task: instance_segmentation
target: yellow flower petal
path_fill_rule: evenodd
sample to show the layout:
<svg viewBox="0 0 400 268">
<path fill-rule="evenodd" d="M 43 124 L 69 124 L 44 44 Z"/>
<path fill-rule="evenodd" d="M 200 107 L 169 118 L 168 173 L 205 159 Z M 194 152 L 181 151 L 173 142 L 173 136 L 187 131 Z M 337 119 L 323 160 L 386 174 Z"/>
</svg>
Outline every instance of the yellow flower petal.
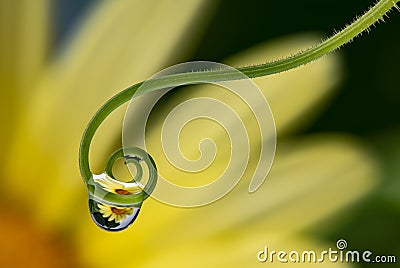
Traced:
<svg viewBox="0 0 400 268">
<path fill-rule="evenodd" d="M 135 222 L 134 228 L 128 230 L 122 235 L 109 236 L 90 226 L 83 225 L 78 235 L 82 251 L 88 239 L 95 243 L 106 238 L 113 246 L 100 248 L 96 253 L 86 252 L 82 257 L 86 262 L 93 261 L 96 254 L 106 255 L 135 253 L 135 257 L 129 265 L 143 265 L 151 259 L 161 259 L 166 260 L 167 256 L 174 256 L 174 244 L 181 251 L 180 245 L 195 251 L 198 244 L 210 240 L 215 241 L 201 248 L 204 252 L 201 257 L 204 262 L 215 259 L 219 255 L 215 250 L 222 250 L 231 243 L 236 247 L 252 247 L 245 242 L 247 236 L 258 237 L 260 246 L 268 239 L 281 239 L 292 235 L 331 216 L 338 211 L 347 208 L 349 204 L 367 193 L 376 183 L 379 177 L 377 165 L 363 145 L 349 137 L 337 135 L 317 135 L 304 138 L 299 138 L 286 143 L 280 142 L 276 161 L 268 178 L 261 188 L 253 194 L 246 192 L 250 178 L 248 173 L 238 186 L 222 199 L 210 205 L 192 209 L 180 209 L 163 205 L 151 199 L 144 204 L 139 221 Z M 99 267 L 105 267 L 113 262 L 111 258 L 95 264 Z M 237 241 L 233 235 L 237 232 L 244 233 Z M 220 237 L 222 242 L 214 242 Z M 211 246 L 214 250 L 204 250 Z M 130 242 L 135 239 L 135 243 Z"/>
<path fill-rule="evenodd" d="M 113 221 L 115 219 L 116 222 L 118 222 L 118 215 L 114 214 L 110 214 L 112 215 L 108 218 L 108 221 Z"/>
<path fill-rule="evenodd" d="M 63 56 L 57 60 L 45 74 L 43 79 L 35 89 L 35 95 L 23 116 L 13 144 L 13 149 L 8 158 L 6 176 L 19 179 L 7 180 L 5 184 L 10 196 L 24 195 L 31 206 L 40 206 L 38 217 L 49 224 L 54 221 L 62 225 L 68 213 L 62 214 L 57 212 L 62 208 L 68 210 L 78 207 L 84 212 L 84 206 L 79 206 L 74 202 L 81 202 L 86 195 L 79 177 L 77 166 L 78 145 L 85 126 L 98 107 L 109 97 L 128 85 L 138 82 L 159 69 L 176 49 L 183 50 L 184 44 L 179 41 L 183 35 L 187 36 L 187 23 L 195 18 L 207 1 L 196 0 L 192 1 L 125 1 L 102 1 L 92 13 Z M 117 115 L 120 119 L 107 121 L 112 123 L 101 129 L 92 152 L 96 155 L 95 171 L 103 167 L 103 161 L 108 155 L 106 148 L 112 144 L 122 126 L 122 108 Z M 23 170 L 19 167 L 21 154 L 26 159 L 35 159 L 35 161 L 25 161 Z M 30 186 L 35 184 L 38 189 L 46 189 L 46 195 Z M 70 200 L 72 195 L 81 197 Z M 54 197 L 58 202 L 49 203 Z M 42 173 L 51 174 L 50 178 Z"/>
<path fill-rule="evenodd" d="M 120 194 L 129 194 L 138 193 L 142 191 L 138 184 L 134 182 L 130 182 L 130 183 L 118 181 L 114 179 L 103 173 L 103 174 L 93 176 L 94 181 L 99 184 L 106 190 L 110 192 L 112 192 Z"/>
<path fill-rule="evenodd" d="M 306 126 L 318 113 L 322 106 L 333 94 L 342 76 L 341 71 L 341 62 L 339 56 L 334 53 L 305 66 L 282 73 L 254 79 L 254 81 L 263 92 L 271 107 L 274 117 L 278 133 L 280 136 L 284 133 Z M 243 52 L 225 61 L 232 66 L 240 66 L 271 61 L 290 55 L 314 45 L 320 41 L 321 37 L 315 34 L 306 34 L 302 33 L 284 37 L 258 45 Z"/>
<path fill-rule="evenodd" d="M 178 1 L 164 0 L 136 1 L 124 0 L 122 1 L 103 1 L 82 27 L 64 54 L 52 67 L 44 78 L 36 92 L 36 97 L 31 108 L 35 111 L 29 123 L 33 130 L 33 135 L 40 140 L 47 139 L 44 146 L 60 144 L 77 144 L 84 128 L 93 114 L 105 100 L 128 86 L 145 79 L 164 66 L 173 53 L 175 54 L 178 47 L 180 51 L 187 49 L 186 44 L 179 41 L 184 34 L 188 38 L 186 30 L 190 21 L 196 20 L 196 16 L 209 1 L 196 0 L 192 1 Z M 96 157 L 93 162 L 95 171 L 100 171 L 103 167 L 103 162 L 108 155 L 104 148 L 113 146 L 119 129 L 121 129 L 124 109 L 120 109 L 114 113 L 112 117 L 95 138 L 93 153 Z M 63 165 L 74 165 L 76 161 L 76 151 L 74 147 L 63 154 L 68 156 Z M 61 131 L 54 132 L 55 127 Z M 64 135 L 67 130 L 69 135 Z"/>
<path fill-rule="evenodd" d="M 254 235 L 250 237 L 241 234 L 241 230 L 237 230 L 235 234 L 230 234 L 229 241 L 226 236 L 216 239 L 201 241 L 188 247 L 187 244 L 174 244 L 172 249 L 154 258 L 147 259 L 141 266 L 142 267 L 202 267 L 261 267 L 265 266 L 270 267 L 278 267 L 291 266 L 304 268 L 309 267 L 324 267 L 337 268 L 352 267 L 350 263 L 334 262 L 330 262 L 326 255 L 323 262 L 317 263 L 310 263 L 301 261 L 296 263 L 290 262 L 286 255 L 287 263 L 279 262 L 275 253 L 272 263 L 269 259 L 263 263 L 258 261 L 257 256 L 258 252 L 263 250 L 266 245 L 270 253 L 273 249 L 277 252 L 282 251 L 289 253 L 292 251 L 296 251 L 300 253 L 300 260 L 303 251 L 314 251 L 317 256 L 317 261 L 320 257 L 319 253 L 330 248 L 336 249 L 335 245 L 323 245 L 309 239 L 297 236 L 276 240 L 272 240 L 268 237 L 263 235 L 263 229 L 254 231 Z M 132 263 L 129 262 L 122 266 L 124 268 L 131 267 Z M 305 254 L 305 261 L 309 257 Z"/>
<path fill-rule="evenodd" d="M 48 53 L 49 31 L 49 0 L 28 1 L 30 0 L 12 1 L 6 0 L 0 2 L 0 46 L 1 74 L 7 74 L 8 79 L 13 79 L 16 84 L 20 94 L 25 98 L 29 98 L 32 95 L 31 84 L 36 81 L 38 75 L 43 69 L 45 58 Z M 5 77 L 0 77 L 2 81 Z"/>
<path fill-rule="evenodd" d="M 40 71 L 42 71 L 45 58 L 47 53 L 48 31 L 48 0 L 31 1 L 27 0 L 15 1 L 5 0 L 0 2 L 0 89 L 0 121 L 4 127 L 0 133 L 0 141 L 7 141 L 1 144 L 3 153 L 0 156 L 0 162 L 4 161 L 11 143 L 9 142 L 12 138 L 14 134 L 14 130 L 17 125 L 18 116 L 24 108 L 21 104 L 26 102 L 33 92 L 31 85 L 36 79 Z M 30 85 L 29 90 L 27 85 Z"/>
<path fill-rule="evenodd" d="M 145 208 L 141 214 L 141 220 L 135 223 L 135 230 L 125 232 L 125 237 L 116 236 L 107 238 L 113 245 L 117 244 L 121 246 L 105 249 L 104 253 L 117 254 L 128 254 L 125 248 L 131 239 L 137 238 L 138 245 L 131 245 L 131 250 L 135 250 L 143 259 L 152 258 L 152 250 L 150 245 L 156 244 L 160 246 L 160 255 L 164 249 L 171 249 L 167 245 L 172 239 L 183 243 L 189 248 L 201 238 L 211 236 L 220 232 L 229 226 L 237 226 L 239 221 L 245 221 L 257 215 L 269 215 L 269 210 L 275 205 L 284 204 L 296 188 L 300 188 L 297 181 L 287 192 L 288 178 L 294 174 L 285 176 L 284 185 L 276 181 L 276 186 L 270 186 L 272 194 L 265 201 L 261 189 L 253 196 L 259 196 L 256 200 L 248 197 L 247 190 L 248 183 L 244 183 L 247 188 L 239 187 L 219 202 L 206 207 L 183 211 L 178 209 L 164 206 L 151 200 L 146 201 Z M 343 167 L 340 159 L 347 151 L 354 152 L 354 162 L 364 158 L 363 150 L 351 142 L 344 141 L 343 145 L 340 141 L 333 140 L 334 146 L 328 148 L 326 153 L 322 148 L 320 154 L 313 157 L 319 159 L 320 155 L 329 154 L 330 149 L 337 149 L 337 153 L 331 157 L 339 163 L 330 167 L 332 169 L 326 169 L 326 177 L 331 176 L 330 172 Z M 322 80 L 312 86 L 309 94 L 311 102 L 303 102 L 295 108 L 305 111 L 324 94 L 324 90 L 328 90 L 333 84 L 325 85 Z M 209 128 L 203 127 L 195 128 L 187 131 L 186 139 L 181 144 L 187 154 L 196 156 L 197 146 L 185 146 L 192 143 L 199 131 L 213 132 L 214 128 Z M 327 58 L 325 63 L 320 63 L 323 67 L 305 71 L 313 74 L 307 77 L 311 79 L 315 76 L 321 76 L 326 80 L 337 67 L 336 61 Z M 326 210 L 326 214 L 316 213 L 317 218 L 305 217 L 306 221 L 295 226 L 290 230 L 294 232 L 330 214 L 336 209 L 344 207 L 350 200 L 345 198 L 343 202 L 339 202 L 331 208 Z M 313 176 L 313 183 L 305 181 L 303 191 L 314 191 L 315 184 L 319 185 L 314 181 L 326 179 L 311 172 L 317 167 L 309 163 L 305 165 L 301 179 L 305 180 L 307 175 Z M 174 101 L 203 94 L 215 94 L 224 99 L 225 95 L 216 93 L 213 88 L 209 89 L 205 85 L 201 91 L 186 91 L 181 94 L 174 94 Z M 365 188 L 352 188 L 355 192 L 354 198 L 364 192 L 371 186 L 364 173 L 357 182 L 363 184 Z M 88 226 L 82 226 L 81 234 L 84 242 L 87 236 L 95 236 L 96 230 Z M 156 142 L 157 137 L 152 137 L 162 121 L 157 118 L 153 123 L 149 139 Z M 252 154 L 250 161 L 251 165 L 243 181 L 249 182 L 250 173 L 256 162 Z M 276 92 L 285 91 L 289 94 L 295 89 L 284 86 L 276 86 Z M 217 151 L 224 155 L 225 151 L 229 150 L 229 146 L 220 146 Z M 281 217 L 278 213 L 270 218 L 271 224 L 278 222 L 277 218 Z M 289 125 L 290 120 L 282 119 L 281 130 Z M 88 261 L 95 257 L 90 254 L 85 254 L 84 258 Z M 304 153 L 302 148 L 295 158 L 301 159 Z M 326 142 L 317 143 L 311 148 L 320 148 Z M 251 147 L 257 148 L 259 142 L 252 140 Z M 295 79 L 304 73 L 298 73 L 293 79 L 292 85 L 296 83 Z M 263 188 L 268 187 L 270 178 L 268 178 Z M 275 97 L 275 102 L 279 103 L 279 93 Z M 107 239 L 100 234 L 97 239 Z M 164 220 L 161 222 L 154 222 L 158 218 Z M 136 265 L 143 264 L 138 259 Z M 296 43 L 293 38 L 289 44 Z M 303 47 L 306 42 L 299 41 Z M 295 116 L 295 112 L 290 112 L 291 116 Z M 329 188 L 321 191 L 325 194 L 324 190 L 329 192 Z M 104 265 L 111 264 L 107 260 Z M 309 43 L 311 38 L 305 38 Z M 296 210 L 298 204 L 293 204 Z M 305 208 L 310 204 L 304 203 Z M 261 209 L 257 204 L 261 202 Z M 250 124 L 251 130 L 255 127 Z M 217 140 L 221 138 L 216 134 Z M 299 88 L 300 93 L 304 88 Z M 283 198 L 278 198 L 278 193 Z M 294 99 L 292 105 L 296 105 Z M 219 166 L 213 172 L 217 172 Z M 368 167 L 369 171 L 374 168 Z M 241 190 L 243 194 L 238 195 Z M 304 87 L 303 83 L 298 83 Z"/>
<path fill-rule="evenodd" d="M 247 193 L 247 187 L 252 174 L 246 172 L 244 177 L 234 190 L 219 201 L 207 206 L 185 211 L 168 226 L 162 227 L 179 230 L 180 235 L 176 238 L 173 231 L 169 233 L 175 241 L 210 236 L 231 228 L 250 228 L 255 224 L 260 224 L 272 232 L 283 228 L 288 232 L 294 232 L 315 223 L 341 209 L 364 195 L 378 182 L 379 176 L 377 164 L 368 151 L 361 144 L 350 137 L 326 134 L 312 136 L 286 143 L 280 142 L 274 164 L 268 178 L 259 190 L 253 194 Z M 146 217 L 142 214 L 142 221 Z M 196 230 L 195 234 L 191 230 Z"/>
</svg>

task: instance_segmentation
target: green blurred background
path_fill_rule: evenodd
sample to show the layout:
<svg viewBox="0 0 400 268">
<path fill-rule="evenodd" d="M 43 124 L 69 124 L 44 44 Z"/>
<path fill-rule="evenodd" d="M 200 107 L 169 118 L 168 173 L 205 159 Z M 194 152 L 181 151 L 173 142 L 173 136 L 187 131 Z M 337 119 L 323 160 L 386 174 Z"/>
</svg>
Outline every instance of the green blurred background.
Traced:
<svg viewBox="0 0 400 268">
<path fill-rule="evenodd" d="M 339 90 L 330 102 L 322 108 L 313 121 L 301 127 L 296 136 L 302 136 L 327 132 L 338 132 L 350 134 L 363 140 L 379 161 L 384 179 L 361 201 L 353 203 L 349 210 L 339 215 L 340 220 L 333 223 L 325 221 L 304 231 L 321 241 L 335 242 L 338 238 L 345 238 L 353 249 L 370 249 L 376 254 L 397 254 L 397 264 L 352 264 L 356 267 L 398 267 L 400 260 L 400 116 L 399 63 L 400 59 L 400 12 L 392 12 L 384 24 L 380 23 L 369 34 L 365 34 L 338 52 L 342 60 L 343 78 L 338 86 Z M 275 1 L 251 0 L 247 1 L 233 0 L 221 0 L 216 2 L 215 10 L 206 14 L 208 22 L 191 52 L 186 53 L 183 60 L 206 60 L 220 62 L 225 58 L 261 42 L 287 35 L 303 32 L 316 32 L 324 36 L 331 35 L 333 29 L 339 30 L 346 23 L 350 22 L 356 14 L 361 14 L 373 1 L 360 0 L 350 1 Z M 51 2 L 51 10 L 48 24 L 51 37 L 45 57 L 50 59 L 60 54 L 84 18 L 101 1 L 67 0 L 56 0 Z M 43 258 L 54 259 L 57 267 L 76 267 L 85 266 L 76 255 L 74 245 L 63 236 L 68 237 L 68 232 L 57 234 L 54 240 L 43 235 L 47 227 L 43 226 L 19 233 L 27 248 L 35 247 L 37 241 L 44 241 Z M 7 223 L 8 213 L 0 215 L 10 235 L 1 237 L 4 248 L 24 226 L 24 219 L 17 224 Z M 9 207 L 12 199 L 5 197 L 2 207 Z M 3 254 L 15 254 L 13 258 L 18 264 L 18 251 Z M 7 98 L 7 86 L 2 90 L 2 98 Z M 177 59 L 171 58 L 169 63 L 180 62 L 182 58 Z M 7 125 L 2 124 L 2 132 L 9 131 Z M 12 115 L 6 117 L 12 120 L 16 115 Z M 77 217 L 88 217 L 87 213 Z M 201 14 L 195 20 L 202 20 Z M 11 94 L 8 101 L 13 102 Z M 89 248 L 94 247 L 87 241 Z M 17 127 L 10 123 L 10 128 Z M 25 247 L 21 244 L 16 249 Z M 114 266 L 121 266 L 118 261 Z M 47 177 L 53 174 L 42 174 Z M 61 249 L 56 248 L 62 243 Z M 30 102 L 29 98 L 23 102 Z M 7 262 L 9 258 L 3 256 Z"/>
</svg>

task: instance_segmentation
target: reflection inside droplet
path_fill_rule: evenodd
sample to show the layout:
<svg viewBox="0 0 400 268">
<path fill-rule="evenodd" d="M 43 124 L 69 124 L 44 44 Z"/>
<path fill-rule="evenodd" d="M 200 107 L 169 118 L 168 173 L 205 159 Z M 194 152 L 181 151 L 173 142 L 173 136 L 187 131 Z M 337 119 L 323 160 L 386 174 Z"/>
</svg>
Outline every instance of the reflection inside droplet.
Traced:
<svg viewBox="0 0 400 268">
<path fill-rule="evenodd" d="M 146 152 L 139 148 L 121 148 L 113 153 L 108 160 L 104 172 L 100 174 L 92 174 L 86 184 L 88 191 L 89 208 L 92 219 L 98 226 L 104 230 L 113 232 L 122 230 L 126 228 L 135 221 L 141 208 L 143 202 L 155 188 L 157 181 L 157 170 L 153 160 Z M 132 180 L 128 182 L 115 179 L 112 168 L 115 162 L 123 157 L 126 165 L 133 165 L 136 172 L 133 176 Z M 142 180 L 143 174 L 147 178 Z"/>
<path fill-rule="evenodd" d="M 106 191 L 112 193 L 123 195 L 137 194 L 141 192 L 142 190 L 141 186 L 138 183 L 134 182 L 125 182 L 119 181 L 113 178 L 106 173 L 103 173 L 98 175 L 94 174 L 92 176 L 95 187 L 100 187 Z"/>
<path fill-rule="evenodd" d="M 140 207 L 121 207 L 111 206 L 107 204 L 103 204 L 93 200 L 94 199 L 89 199 L 89 208 L 91 216 L 94 222 L 101 228 L 107 231 L 120 231 L 126 228 L 134 222 L 140 210 Z"/>
<path fill-rule="evenodd" d="M 122 207 L 106 204 L 89 197 L 89 208 L 91 216 L 95 223 L 101 228 L 107 231 L 120 231 L 126 228 L 135 221 L 140 209 L 141 203 L 135 206 L 129 207 Z M 127 183 L 116 180 L 105 172 L 97 175 L 93 173 L 92 178 L 92 185 L 98 191 L 101 189 L 107 192 L 122 195 L 132 195 L 139 194 L 142 190 L 136 182 L 131 182 Z"/>
</svg>

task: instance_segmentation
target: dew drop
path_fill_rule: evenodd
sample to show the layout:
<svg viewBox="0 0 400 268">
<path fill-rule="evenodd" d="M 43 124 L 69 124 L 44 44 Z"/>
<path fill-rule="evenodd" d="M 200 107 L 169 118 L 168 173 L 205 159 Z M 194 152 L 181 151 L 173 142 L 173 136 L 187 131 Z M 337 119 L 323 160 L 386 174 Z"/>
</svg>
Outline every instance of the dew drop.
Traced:
<svg viewBox="0 0 400 268">
<path fill-rule="evenodd" d="M 134 222 L 138 215 L 141 207 L 118 207 L 112 206 L 105 204 L 100 203 L 94 200 L 89 198 L 89 208 L 91 216 L 96 225 L 105 230 L 113 232 L 120 231 L 125 229 Z"/>
<path fill-rule="evenodd" d="M 157 182 L 157 171 L 153 160 L 146 152 L 139 148 L 121 148 L 113 153 L 107 162 L 106 167 L 104 172 L 100 174 L 92 174 L 89 179 L 85 181 L 88 192 L 88 198 L 90 214 L 95 224 L 104 230 L 112 232 L 120 231 L 125 229 L 135 221 L 141 208 L 143 202 L 150 194 L 154 189 Z M 126 164 L 133 164 L 136 169 L 136 173 L 131 181 L 127 182 L 116 180 L 113 174 L 112 168 L 115 162 L 120 158 L 124 158 Z M 147 182 L 144 186 L 141 181 L 142 177 L 146 172 L 149 173 Z M 147 169 L 142 170 L 141 162 L 147 164 Z"/>
<path fill-rule="evenodd" d="M 137 203 L 131 206 L 126 206 L 122 207 L 108 204 L 102 202 L 101 199 L 96 199 L 95 196 L 100 197 L 109 194 L 109 193 L 121 195 L 134 195 L 140 193 L 142 190 L 137 183 L 126 183 L 116 180 L 105 172 L 99 175 L 93 174 L 91 179 L 87 185 L 89 192 L 89 210 L 92 218 L 96 225 L 104 230 L 114 232 L 123 230 L 133 223 L 137 217 L 142 203 Z"/>
</svg>

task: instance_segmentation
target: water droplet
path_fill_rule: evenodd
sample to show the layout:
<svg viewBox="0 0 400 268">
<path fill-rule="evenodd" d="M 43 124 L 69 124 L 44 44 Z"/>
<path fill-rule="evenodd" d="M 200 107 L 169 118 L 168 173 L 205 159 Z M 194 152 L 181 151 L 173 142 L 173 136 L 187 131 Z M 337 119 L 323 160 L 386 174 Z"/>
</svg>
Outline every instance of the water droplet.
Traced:
<svg viewBox="0 0 400 268">
<path fill-rule="evenodd" d="M 91 216 L 96 225 L 103 229 L 107 231 L 120 231 L 125 229 L 134 222 L 140 210 L 140 207 L 118 207 L 100 203 L 89 198 L 89 208 Z"/>
<path fill-rule="evenodd" d="M 86 180 L 86 186 L 88 191 L 89 209 L 93 221 L 102 229 L 113 232 L 124 230 L 135 221 L 141 208 L 143 201 L 146 200 L 154 189 L 157 182 L 157 172 L 154 162 L 146 152 L 139 148 L 121 148 L 113 153 L 107 162 L 106 167 L 104 172 L 100 174 L 93 174 L 87 182 Z M 116 180 L 112 172 L 112 168 L 115 162 L 120 158 L 124 158 L 126 164 L 133 164 L 136 169 L 136 173 L 130 182 L 125 182 Z M 149 173 L 147 182 L 144 186 L 141 181 L 142 177 L 146 172 Z M 147 164 L 147 169 L 142 169 L 141 162 Z M 127 152 L 124 154 L 124 149 Z"/>
<path fill-rule="evenodd" d="M 104 203 L 98 199 L 94 198 L 97 194 L 97 198 L 108 194 L 131 195 L 139 194 L 142 190 L 136 182 L 127 183 L 116 180 L 106 173 L 104 173 L 97 175 L 93 174 L 91 179 L 87 185 L 89 190 L 92 186 L 94 195 L 89 194 L 89 211 L 94 222 L 101 228 L 107 231 L 120 231 L 126 228 L 135 221 L 136 217 L 137 217 L 141 207 L 141 203 L 138 203 L 133 206 L 122 206 L 112 205 Z"/>
</svg>

